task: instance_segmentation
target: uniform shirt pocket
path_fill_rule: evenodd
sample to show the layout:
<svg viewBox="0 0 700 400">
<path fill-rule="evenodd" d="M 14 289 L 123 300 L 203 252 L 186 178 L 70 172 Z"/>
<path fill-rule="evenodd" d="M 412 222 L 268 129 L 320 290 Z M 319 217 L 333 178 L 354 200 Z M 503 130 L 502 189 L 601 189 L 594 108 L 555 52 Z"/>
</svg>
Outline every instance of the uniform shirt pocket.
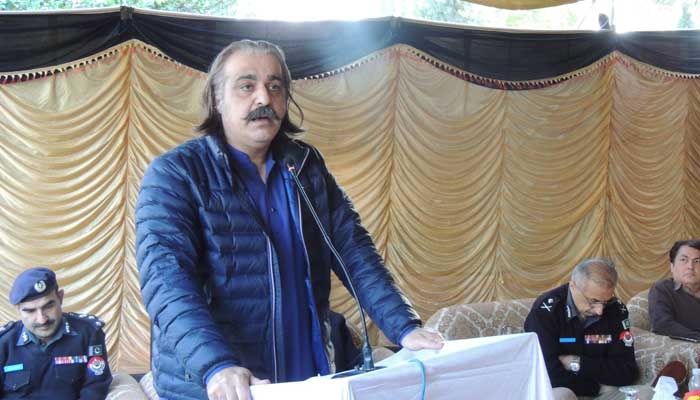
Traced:
<svg viewBox="0 0 700 400">
<path fill-rule="evenodd" d="M 5 378 L 3 384 L 3 390 L 6 392 L 16 392 L 20 390 L 29 384 L 30 375 L 30 371 L 27 369 L 23 369 L 23 370 L 5 373 Z"/>
<path fill-rule="evenodd" d="M 64 382 L 69 383 L 74 383 L 78 382 L 83 379 L 85 368 L 85 364 L 64 364 L 62 365 L 56 365 L 54 366 L 57 379 Z"/>
</svg>

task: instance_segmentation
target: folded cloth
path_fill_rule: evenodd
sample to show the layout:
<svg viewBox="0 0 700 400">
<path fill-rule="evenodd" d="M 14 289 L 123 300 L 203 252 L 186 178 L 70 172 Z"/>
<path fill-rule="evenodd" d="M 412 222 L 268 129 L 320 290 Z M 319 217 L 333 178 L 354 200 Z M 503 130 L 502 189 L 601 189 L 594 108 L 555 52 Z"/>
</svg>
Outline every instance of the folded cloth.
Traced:
<svg viewBox="0 0 700 400">
<path fill-rule="evenodd" d="M 660 376 L 654 388 L 654 395 L 651 400 L 675 400 L 674 393 L 678 390 L 678 386 L 674 378 L 667 376 Z"/>
</svg>

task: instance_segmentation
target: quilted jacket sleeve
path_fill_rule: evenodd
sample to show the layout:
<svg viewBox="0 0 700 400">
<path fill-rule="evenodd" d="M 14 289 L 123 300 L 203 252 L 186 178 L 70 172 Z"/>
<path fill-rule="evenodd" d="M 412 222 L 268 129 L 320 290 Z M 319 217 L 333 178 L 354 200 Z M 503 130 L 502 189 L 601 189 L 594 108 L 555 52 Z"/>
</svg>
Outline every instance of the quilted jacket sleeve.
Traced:
<svg viewBox="0 0 700 400">
<path fill-rule="evenodd" d="M 203 289 L 202 274 L 208 272 L 199 270 L 199 254 L 202 244 L 197 213 L 198 206 L 197 185 L 192 181 L 182 158 L 169 154 L 156 159 L 149 167 L 143 179 L 136 208 L 136 254 L 143 300 L 152 322 L 157 326 L 160 332 L 157 344 L 161 351 L 172 352 L 187 373 L 204 383 L 204 377 L 222 363 L 237 363 L 235 358 L 210 313 Z"/>
<path fill-rule="evenodd" d="M 378 252 L 369 233 L 362 225 L 360 218 L 347 194 L 340 188 L 334 178 L 327 169 L 320 154 L 317 150 L 314 155 L 321 164 L 325 176 L 331 220 L 331 236 L 349 271 L 362 305 L 372 319 L 393 343 L 399 343 L 399 338 L 410 326 L 421 326 L 420 318 L 396 284 Z M 348 286 L 342 270 L 334 263 L 334 271 L 346 287 Z"/>
</svg>

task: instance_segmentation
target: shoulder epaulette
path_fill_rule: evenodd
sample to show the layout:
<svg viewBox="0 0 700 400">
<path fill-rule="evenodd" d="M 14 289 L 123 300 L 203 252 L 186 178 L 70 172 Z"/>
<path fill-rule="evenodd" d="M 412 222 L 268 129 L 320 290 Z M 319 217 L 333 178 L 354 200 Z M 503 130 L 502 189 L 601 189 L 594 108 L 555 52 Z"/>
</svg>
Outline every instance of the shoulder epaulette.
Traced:
<svg viewBox="0 0 700 400">
<path fill-rule="evenodd" d="M 97 328 L 103 328 L 105 324 L 104 322 L 94 315 L 82 313 L 78 313 L 70 312 L 68 314 L 73 317 L 84 321 L 89 322 L 89 323 Z"/>
<path fill-rule="evenodd" d="M 621 313 L 622 314 L 628 314 L 628 310 L 626 306 L 620 299 L 616 299 L 616 302 L 618 306 Z"/>
<path fill-rule="evenodd" d="M 0 327 L 0 337 L 7 333 L 11 331 L 14 326 L 17 322 L 18 321 L 11 321 L 4 325 L 5 326 Z"/>
</svg>

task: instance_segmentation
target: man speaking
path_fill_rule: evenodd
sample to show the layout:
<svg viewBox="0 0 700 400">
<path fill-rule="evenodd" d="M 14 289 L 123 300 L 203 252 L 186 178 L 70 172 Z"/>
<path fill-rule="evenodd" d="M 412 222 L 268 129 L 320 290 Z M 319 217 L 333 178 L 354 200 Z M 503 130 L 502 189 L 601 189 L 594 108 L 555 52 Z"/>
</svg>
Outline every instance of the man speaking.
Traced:
<svg viewBox="0 0 700 400">
<path fill-rule="evenodd" d="M 346 286 L 350 285 L 328 246 L 323 242 L 321 224 L 346 265 L 362 306 L 390 340 L 410 349 L 442 348 L 442 336 L 421 328 L 419 317 L 398 289 L 348 197 L 336 183 L 317 149 L 297 139 L 302 129 L 290 121 L 288 106 L 298 106 L 291 94 L 291 76 L 280 48 L 268 42 L 243 40 L 227 46 L 215 59 L 204 87 L 205 118 L 197 129 L 204 135 L 183 144 L 153 160 L 143 179 L 136 209 L 136 249 L 143 299 L 152 322 L 152 365 L 157 393 L 164 399 L 250 399 L 250 384 L 295 381 L 334 371 L 329 322 L 330 270 L 334 271 Z M 319 220 L 301 199 L 307 194 Z M 305 194 L 295 186 L 293 174 L 300 180 Z"/>
</svg>

